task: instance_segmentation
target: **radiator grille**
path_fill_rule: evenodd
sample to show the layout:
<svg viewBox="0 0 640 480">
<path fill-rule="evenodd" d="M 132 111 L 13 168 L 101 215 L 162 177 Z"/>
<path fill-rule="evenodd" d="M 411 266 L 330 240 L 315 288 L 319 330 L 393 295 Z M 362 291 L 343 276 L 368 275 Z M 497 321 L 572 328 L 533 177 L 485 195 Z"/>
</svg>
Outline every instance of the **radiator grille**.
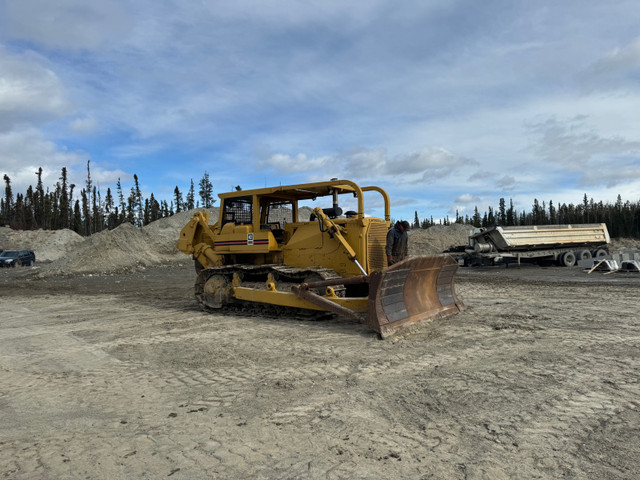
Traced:
<svg viewBox="0 0 640 480">
<path fill-rule="evenodd" d="M 369 271 L 380 271 L 386 267 L 386 257 L 385 253 L 386 237 L 388 229 L 385 222 L 371 222 L 370 224 L 368 236 L 368 255 Z"/>
</svg>

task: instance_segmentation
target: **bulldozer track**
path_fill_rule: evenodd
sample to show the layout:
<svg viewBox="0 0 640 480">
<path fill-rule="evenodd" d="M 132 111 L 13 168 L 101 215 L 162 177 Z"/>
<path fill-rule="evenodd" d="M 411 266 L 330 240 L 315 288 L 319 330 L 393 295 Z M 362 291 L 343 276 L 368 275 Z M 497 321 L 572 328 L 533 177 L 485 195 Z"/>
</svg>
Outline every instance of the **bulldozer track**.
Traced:
<svg viewBox="0 0 640 480">
<path fill-rule="evenodd" d="M 205 284 L 216 277 L 230 286 L 236 273 L 240 279 L 243 287 L 265 290 L 269 274 L 277 281 L 279 291 L 290 291 L 292 286 L 311 281 L 337 279 L 341 278 L 335 271 L 322 267 L 312 267 L 300 268 L 283 265 L 259 265 L 241 264 L 206 268 L 199 273 L 195 285 L 195 296 L 201 309 L 205 311 L 216 311 L 231 314 L 255 317 L 279 317 L 284 315 L 295 318 L 301 318 L 309 320 L 320 320 L 335 315 L 329 312 L 303 309 L 241 300 L 228 296 L 222 299 L 219 304 L 213 304 L 205 293 Z M 332 288 L 337 296 L 344 297 L 346 288 L 342 285 L 336 285 Z"/>
</svg>

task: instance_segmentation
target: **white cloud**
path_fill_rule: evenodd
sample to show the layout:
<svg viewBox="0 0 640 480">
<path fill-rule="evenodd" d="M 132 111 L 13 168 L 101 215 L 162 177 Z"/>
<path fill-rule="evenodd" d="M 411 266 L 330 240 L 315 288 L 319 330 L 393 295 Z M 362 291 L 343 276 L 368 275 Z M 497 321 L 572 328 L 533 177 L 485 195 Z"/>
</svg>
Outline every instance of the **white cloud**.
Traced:
<svg viewBox="0 0 640 480">
<path fill-rule="evenodd" d="M 71 166 L 82 161 L 88 157 L 84 152 L 70 152 L 51 141 L 47 140 L 39 130 L 31 128 L 17 129 L 6 132 L 0 132 L 0 169 L 5 172 L 21 166 L 30 164 L 45 167 L 63 165 Z"/>
<path fill-rule="evenodd" d="M 86 117 L 82 117 L 72 120 L 69 124 L 69 130 L 72 132 L 82 134 L 89 134 L 95 132 L 97 128 L 97 122 L 94 118 Z"/>
<path fill-rule="evenodd" d="M 505 191 L 509 191 L 515 189 L 517 185 L 517 183 L 516 178 L 511 175 L 505 175 L 498 179 L 497 184 L 501 189 Z"/>
<path fill-rule="evenodd" d="M 400 197 L 392 199 L 391 204 L 392 206 L 396 207 L 407 206 L 411 206 L 416 204 L 416 199 L 412 198 L 405 198 Z"/>
<path fill-rule="evenodd" d="M 306 172 L 316 178 L 320 176 L 335 176 L 349 178 L 358 178 L 370 180 L 392 179 L 394 183 L 407 184 L 430 183 L 451 175 L 471 165 L 476 165 L 475 161 L 457 156 L 441 148 L 427 148 L 416 152 L 390 157 L 384 149 L 361 150 L 355 149 L 332 156 L 327 156 L 312 158 L 303 153 L 293 156 L 282 154 L 274 154 L 260 162 L 260 168 L 265 169 L 273 169 L 281 173 L 293 173 Z"/>
<path fill-rule="evenodd" d="M 455 199 L 455 202 L 460 203 L 470 204 L 472 203 L 476 204 L 480 202 L 482 200 L 478 196 L 467 193 L 459 196 Z"/>
<path fill-rule="evenodd" d="M 388 173 L 389 158 L 386 149 L 356 149 L 337 155 L 336 164 L 340 166 L 344 175 L 351 177 L 360 177 L 371 178 L 377 175 Z"/>
<path fill-rule="evenodd" d="M 535 153 L 545 161 L 551 164 L 561 165 L 565 171 L 575 174 L 580 185 L 589 186 L 607 185 L 611 187 L 615 185 L 638 180 L 640 171 L 640 140 L 629 140 L 618 135 L 606 137 L 600 134 L 588 124 L 588 116 L 578 116 L 564 120 L 560 120 L 554 117 L 542 122 L 532 125 L 531 129 L 538 137 L 535 147 Z"/>
<path fill-rule="evenodd" d="M 41 122 L 60 117 L 70 110 L 62 83 L 54 72 L 40 65 L 30 55 L 12 55 L 0 46 L 0 130 L 11 129 L 15 124 L 31 122 Z"/>
<path fill-rule="evenodd" d="M 627 72 L 640 69 L 640 36 L 630 43 L 622 47 L 618 47 L 609 52 L 592 65 L 592 71 L 597 74 L 606 74 L 614 72 Z"/>
<path fill-rule="evenodd" d="M 484 199 L 477 195 L 466 193 L 455 198 L 454 202 L 455 203 L 448 208 L 447 212 L 451 217 L 455 217 L 456 212 L 460 216 L 464 217 L 464 215 L 472 215 L 476 206 L 480 207 L 484 204 Z"/>
<path fill-rule="evenodd" d="M 365 28 L 388 7 L 388 2 L 384 0 L 372 0 L 365 2 L 345 2 L 338 0 L 325 0 L 321 2 L 303 3 L 295 1 L 285 1 L 265 2 L 261 0 L 236 0 L 232 2 L 212 2 L 185 7 L 180 5 L 184 15 L 194 15 L 199 16 L 208 15 L 226 21 L 239 21 L 250 22 L 256 25 L 267 25 L 273 28 L 281 29 L 295 27 L 302 25 L 321 25 L 327 23 L 348 30 Z M 421 11 L 433 8 L 431 2 L 427 4 L 412 5 L 415 16 Z"/>
<path fill-rule="evenodd" d="M 133 175 L 118 168 L 111 170 L 91 161 L 91 174 L 92 182 L 96 185 L 114 185 L 120 179 L 123 184 L 123 190 L 125 190 L 124 182 L 129 182 L 133 180 Z M 85 169 L 78 173 L 77 178 L 86 179 L 86 166 Z M 101 189 L 103 196 L 106 192 L 106 187 Z"/>
<path fill-rule="evenodd" d="M 459 156 L 452 153 L 442 148 L 434 149 L 424 150 L 413 157 L 420 159 L 420 163 L 423 168 L 423 176 L 422 180 L 426 182 L 430 182 L 450 176 L 459 171 L 461 172 L 471 166 L 478 165 L 478 162 L 472 159 Z"/>
<path fill-rule="evenodd" d="M 293 157 L 285 154 L 274 154 L 259 163 L 263 169 L 271 168 L 280 173 L 289 173 L 308 172 L 316 170 L 325 170 L 328 166 L 334 162 L 334 158 L 328 157 L 309 158 L 306 154 L 300 153 Z"/>
<path fill-rule="evenodd" d="M 79 163 L 86 160 L 87 156 L 82 152 L 70 152 L 60 148 L 52 142 L 45 139 L 41 132 L 32 128 L 12 130 L 8 132 L 0 132 L 0 172 L 9 176 L 12 182 L 14 193 L 26 191 L 27 187 L 36 183 L 35 173 L 41 166 L 43 170 L 43 183 L 49 186 L 54 185 L 60 175 L 61 167 L 66 166 L 70 168 Z"/>
<path fill-rule="evenodd" d="M 11 180 L 14 194 L 25 192 L 29 185 L 35 185 L 37 181 L 36 173 L 39 168 L 43 169 L 42 180 L 45 187 L 53 187 L 58 180 L 61 174 L 62 167 L 66 167 L 70 183 L 75 183 L 82 186 L 86 178 L 86 165 L 89 155 L 82 151 L 70 151 L 45 138 L 39 130 L 32 128 L 24 128 L 0 133 L 0 174 L 7 174 Z M 115 183 L 118 178 L 128 179 L 132 176 L 118 168 L 106 168 L 91 161 L 91 176 L 96 184 L 107 185 Z"/>
<path fill-rule="evenodd" d="M 640 92 L 637 83 L 640 60 L 640 38 L 629 39 L 640 19 L 640 10 L 625 2 L 609 5 L 587 0 L 577 9 L 562 2 L 518 3 L 505 10 L 494 5 L 442 1 L 395 4 L 386 0 L 350 3 L 334 1 L 304 3 L 287 1 L 188 2 L 139 0 L 116 0 L 108 2 L 19 0 L 0 4 L 0 133 L 20 135 L 25 143 L 3 152 L 25 165 L 42 165 L 57 177 L 61 165 L 83 169 L 87 158 L 111 159 L 120 165 L 105 167 L 105 180 L 135 166 L 150 191 L 158 191 L 179 178 L 169 174 L 180 157 L 181 176 L 188 180 L 192 167 L 215 168 L 217 183 L 264 185 L 270 175 L 276 184 L 341 177 L 388 188 L 397 208 L 442 215 L 467 192 L 479 204 L 513 194 L 528 207 L 532 197 L 559 198 L 559 193 L 589 187 L 589 192 L 603 192 L 608 185 L 629 193 L 637 191 Z M 253 153 L 267 145 L 268 154 Z M 88 152 L 69 152 L 64 145 Z"/>
<path fill-rule="evenodd" d="M 88 2 L 73 0 L 58 0 L 51 2 L 36 0 L 4 1 L 0 7 L 0 23 L 6 35 L 16 39 L 39 43 L 45 47 L 78 49 L 91 48 L 119 41 L 131 25 L 130 16 L 126 14 L 120 3 L 115 1 L 105 2 Z"/>
<path fill-rule="evenodd" d="M 148 156 L 160 152 L 163 148 L 163 144 L 157 143 L 139 142 L 141 143 L 125 143 L 116 145 L 109 150 L 109 153 L 114 156 L 126 160 L 142 156 Z"/>
<path fill-rule="evenodd" d="M 640 178 L 640 156 L 632 160 L 626 159 L 620 159 L 614 162 L 607 158 L 601 159 L 597 162 L 593 162 L 587 167 L 581 170 L 579 180 L 579 186 L 590 189 L 594 187 L 618 188 L 620 186 L 629 183 L 637 183 Z"/>
</svg>

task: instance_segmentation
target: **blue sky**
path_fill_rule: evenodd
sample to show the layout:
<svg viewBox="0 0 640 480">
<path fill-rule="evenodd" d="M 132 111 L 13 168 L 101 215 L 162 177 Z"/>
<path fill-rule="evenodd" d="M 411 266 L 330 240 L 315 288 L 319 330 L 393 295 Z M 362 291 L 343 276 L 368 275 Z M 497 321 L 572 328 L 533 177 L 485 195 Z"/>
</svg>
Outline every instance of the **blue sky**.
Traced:
<svg viewBox="0 0 640 480">
<path fill-rule="evenodd" d="M 126 193 L 136 172 L 145 194 L 169 200 L 176 185 L 186 193 L 192 178 L 196 184 L 207 170 L 217 194 L 241 185 L 244 189 L 338 178 L 384 187 L 391 194 L 393 218 L 454 216 L 497 205 L 500 197 L 511 198 L 518 209 L 530 210 L 533 200 L 580 203 L 585 193 L 593 199 L 614 202 L 617 195 L 634 202 L 640 199 L 640 10 L 637 1 L 367 1 L 217 1 L 113 0 L 105 3 L 82 0 L 0 0 L 0 173 L 11 176 L 14 193 L 36 184 L 35 170 L 43 166 L 45 186 L 53 187 L 65 165 L 76 185 L 84 185 L 87 160 L 91 159 L 92 177 L 104 194 L 120 178 Z M 382 214 L 373 202 L 368 214 Z"/>
</svg>

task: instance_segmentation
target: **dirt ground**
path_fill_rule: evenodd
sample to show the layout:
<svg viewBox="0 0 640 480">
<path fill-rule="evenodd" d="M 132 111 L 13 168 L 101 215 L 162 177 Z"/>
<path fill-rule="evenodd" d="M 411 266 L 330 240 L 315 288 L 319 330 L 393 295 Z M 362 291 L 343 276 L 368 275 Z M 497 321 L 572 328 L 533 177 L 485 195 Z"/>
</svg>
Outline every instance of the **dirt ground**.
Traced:
<svg viewBox="0 0 640 480">
<path fill-rule="evenodd" d="M 128 273 L 44 276 L 28 269 L 0 269 L 0 477 L 13 479 L 58 478 L 118 479 L 293 478 L 575 479 L 631 479 L 640 478 L 640 385 L 637 377 L 640 364 L 640 275 L 628 273 L 603 274 L 563 268 L 460 269 L 456 289 L 468 308 L 459 315 L 438 320 L 383 341 L 364 326 L 343 318 L 321 321 L 216 315 L 200 312 L 192 295 L 193 267 L 187 262 L 140 268 Z"/>
</svg>

